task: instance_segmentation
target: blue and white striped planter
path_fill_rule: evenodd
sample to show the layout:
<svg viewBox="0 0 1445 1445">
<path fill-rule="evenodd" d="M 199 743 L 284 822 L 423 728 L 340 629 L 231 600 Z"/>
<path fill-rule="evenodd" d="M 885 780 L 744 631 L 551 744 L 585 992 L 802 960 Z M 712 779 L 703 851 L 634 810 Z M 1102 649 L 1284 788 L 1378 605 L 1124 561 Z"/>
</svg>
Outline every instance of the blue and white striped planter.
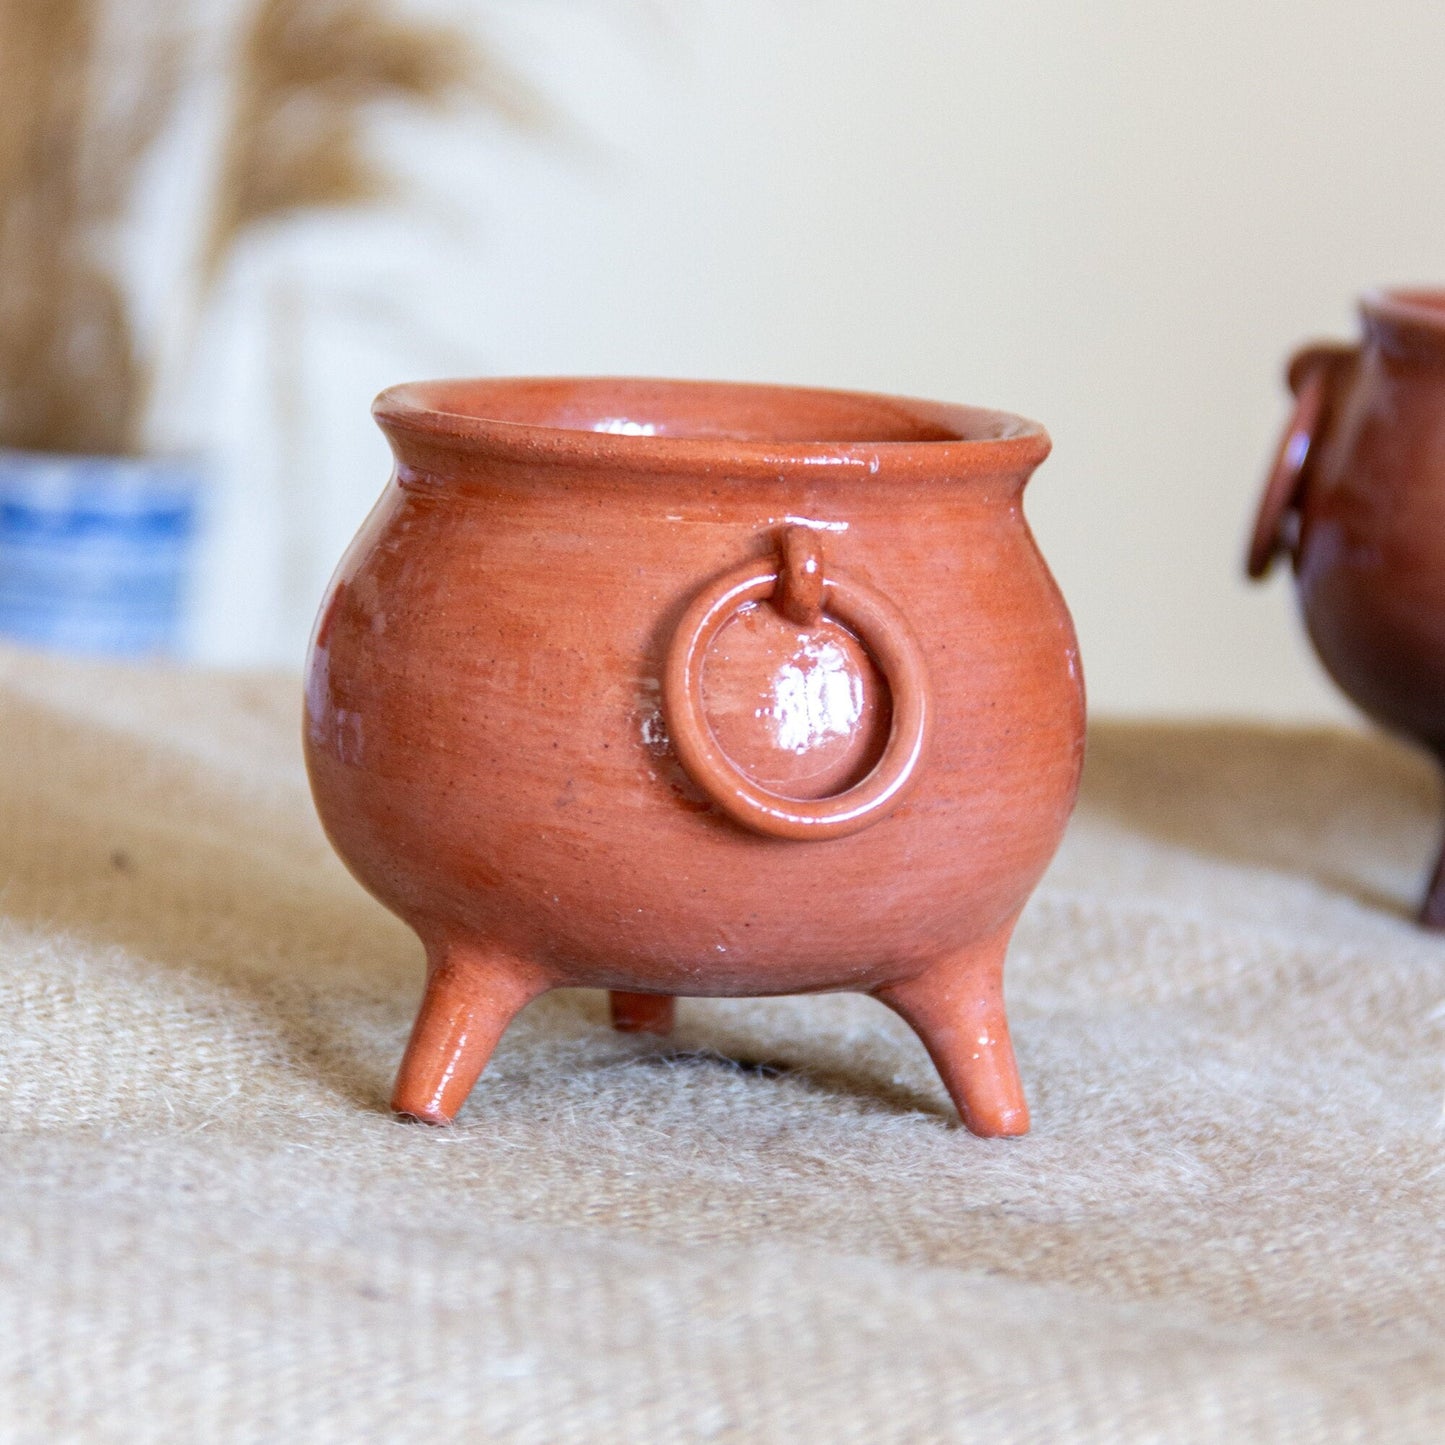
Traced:
<svg viewBox="0 0 1445 1445">
<path fill-rule="evenodd" d="M 198 525 L 202 473 L 194 458 L 131 458 L 40 453 L 0 448 L 0 634 L 33 646 L 66 651 L 131 656 L 174 654 L 180 648 L 191 562 Z"/>
</svg>

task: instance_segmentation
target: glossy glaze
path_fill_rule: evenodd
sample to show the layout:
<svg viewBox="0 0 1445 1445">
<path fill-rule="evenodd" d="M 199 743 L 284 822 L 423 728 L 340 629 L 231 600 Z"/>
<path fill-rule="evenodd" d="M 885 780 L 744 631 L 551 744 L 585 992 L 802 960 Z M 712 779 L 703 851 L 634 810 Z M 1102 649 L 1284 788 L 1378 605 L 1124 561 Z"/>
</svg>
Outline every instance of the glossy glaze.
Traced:
<svg viewBox="0 0 1445 1445">
<path fill-rule="evenodd" d="M 1001 969 L 1009 934 L 1067 823 L 1082 763 L 1084 700 L 1072 623 L 1021 514 L 1021 490 L 1049 446 L 1040 427 L 1002 414 L 857 394 L 695 383 L 536 380 L 429 383 L 392 389 L 374 407 L 398 461 L 395 474 L 341 566 L 320 615 L 308 665 L 305 743 L 316 804 L 332 841 L 362 883 L 417 930 L 428 950 L 428 986 L 394 1094 L 397 1111 L 437 1123 L 455 1115 L 512 1015 L 547 988 L 576 985 L 611 989 L 617 1026 L 665 1032 L 675 996 L 863 990 L 893 1006 L 919 1030 L 968 1126 L 982 1134 L 1022 1134 L 1028 1120 L 1003 1013 Z"/>
<path fill-rule="evenodd" d="M 1445 762 L 1445 291 L 1372 292 L 1362 300 L 1363 338 L 1357 345 L 1324 344 L 1305 347 L 1290 361 L 1289 381 L 1297 402 L 1261 507 L 1248 562 L 1249 575 L 1262 578 L 1281 551 L 1292 556 L 1303 615 L 1317 654 L 1341 688 L 1379 723 L 1420 743 Z M 1443 856 L 1422 908 L 1421 922 L 1445 928 L 1445 860 Z"/>
</svg>

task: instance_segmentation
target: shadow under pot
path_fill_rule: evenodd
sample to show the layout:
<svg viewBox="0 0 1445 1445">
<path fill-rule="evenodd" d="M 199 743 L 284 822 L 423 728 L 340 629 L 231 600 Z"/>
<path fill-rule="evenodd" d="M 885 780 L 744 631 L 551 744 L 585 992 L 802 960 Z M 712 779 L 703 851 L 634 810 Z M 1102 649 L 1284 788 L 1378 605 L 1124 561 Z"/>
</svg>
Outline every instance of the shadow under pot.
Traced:
<svg viewBox="0 0 1445 1445">
<path fill-rule="evenodd" d="M 967 1127 L 982 1135 L 1023 1134 L 1029 1121 L 1004 1014 L 1001 967 L 1013 926 L 1058 843 L 1075 798 L 1083 750 L 1084 697 L 1070 617 L 1022 516 L 1022 488 L 1050 446 L 1042 427 L 1007 414 L 869 395 L 771 387 L 616 380 L 444 381 L 388 390 L 374 408 L 396 456 L 396 473 L 341 565 L 321 612 L 308 661 L 305 748 L 316 805 L 332 842 L 363 885 L 418 932 L 429 959 L 425 993 L 392 1099 L 398 1113 L 440 1124 L 456 1115 L 512 1017 L 541 992 L 568 985 L 609 989 L 617 1027 L 666 1032 L 676 995 L 737 996 L 860 990 L 897 1010 L 922 1037 Z"/>
<path fill-rule="evenodd" d="M 1292 558 L 1302 613 L 1313 644 L 1326 669 L 1346 694 L 1379 724 L 1428 748 L 1445 764 L 1445 290 L 1394 290 L 1368 292 L 1361 301 L 1363 336 L 1357 344 L 1314 343 L 1294 355 L 1287 372 L 1296 403 L 1261 504 L 1246 564 L 1250 578 L 1263 578 L 1280 552 Z M 1419 915 L 1424 926 L 1445 930 L 1445 855 L 1443 850 Z"/>
</svg>

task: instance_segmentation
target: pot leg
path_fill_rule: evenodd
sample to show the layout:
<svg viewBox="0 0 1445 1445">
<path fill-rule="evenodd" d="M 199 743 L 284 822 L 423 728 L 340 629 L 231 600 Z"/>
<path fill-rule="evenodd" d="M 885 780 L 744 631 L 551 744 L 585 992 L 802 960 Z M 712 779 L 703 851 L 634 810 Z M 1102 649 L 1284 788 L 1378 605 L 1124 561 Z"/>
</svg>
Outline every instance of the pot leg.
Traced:
<svg viewBox="0 0 1445 1445">
<path fill-rule="evenodd" d="M 1445 848 L 1442 849 L 1431 883 L 1427 891 L 1419 916 L 1419 921 L 1423 927 L 1438 930 L 1445 930 Z"/>
<path fill-rule="evenodd" d="M 900 1014 L 917 1032 L 934 1062 L 965 1126 L 976 1135 L 987 1137 L 1017 1136 L 1029 1132 L 1029 1115 L 1008 1030 L 1002 991 L 1002 965 L 1013 926 L 1012 921 L 999 935 L 936 964 L 915 979 L 878 990 L 876 996 Z"/>
<path fill-rule="evenodd" d="M 614 991 L 609 994 L 611 1019 L 614 1029 L 624 1032 L 643 1032 L 666 1036 L 673 1028 L 675 1017 L 675 999 L 671 996 Z"/>
<path fill-rule="evenodd" d="M 505 1028 L 527 1003 L 549 989 L 550 983 L 535 968 L 485 945 L 453 943 L 429 947 L 427 987 L 395 1083 L 391 1105 L 397 1113 L 431 1124 L 451 1123 L 488 1062 Z"/>
</svg>

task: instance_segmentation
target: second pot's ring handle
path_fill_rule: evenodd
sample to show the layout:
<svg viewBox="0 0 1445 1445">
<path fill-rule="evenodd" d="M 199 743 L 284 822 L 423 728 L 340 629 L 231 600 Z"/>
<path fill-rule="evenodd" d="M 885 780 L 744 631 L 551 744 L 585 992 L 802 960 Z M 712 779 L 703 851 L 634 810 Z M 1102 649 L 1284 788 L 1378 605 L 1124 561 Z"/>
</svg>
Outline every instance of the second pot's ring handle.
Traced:
<svg viewBox="0 0 1445 1445">
<path fill-rule="evenodd" d="M 1331 385 L 1340 364 L 1354 355 L 1354 348 L 1323 343 L 1301 351 L 1290 365 L 1290 380 L 1296 395 L 1294 410 L 1275 457 L 1257 515 L 1246 563 L 1247 577 L 1258 580 L 1267 574 L 1276 555 L 1287 547 L 1283 523 L 1290 512 L 1298 508 L 1304 473 L 1329 397 Z"/>
<path fill-rule="evenodd" d="M 784 534 L 782 564 L 765 560 L 746 563 L 711 581 L 691 602 L 679 623 L 668 650 L 662 681 L 662 704 L 669 737 L 686 772 L 719 808 L 740 824 L 767 836 L 800 841 L 836 838 L 857 832 L 884 817 L 900 802 L 922 759 L 931 725 L 931 701 L 924 658 L 910 626 L 894 604 L 874 588 L 823 567 L 821 542 L 811 530 L 794 526 Z M 702 681 L 704 661 L 713 638 L 741 607 L 770 597 L 791 620 L 806 626 L 825 611 L 855 633 L 879 666 L 892 695 L 892 723 L 882 756 L 864 779 L 842 793 L 819 799 L 795 799 L 774 792 L 746 776 L 721 749 L 706 718 Z"/>
</svg>

